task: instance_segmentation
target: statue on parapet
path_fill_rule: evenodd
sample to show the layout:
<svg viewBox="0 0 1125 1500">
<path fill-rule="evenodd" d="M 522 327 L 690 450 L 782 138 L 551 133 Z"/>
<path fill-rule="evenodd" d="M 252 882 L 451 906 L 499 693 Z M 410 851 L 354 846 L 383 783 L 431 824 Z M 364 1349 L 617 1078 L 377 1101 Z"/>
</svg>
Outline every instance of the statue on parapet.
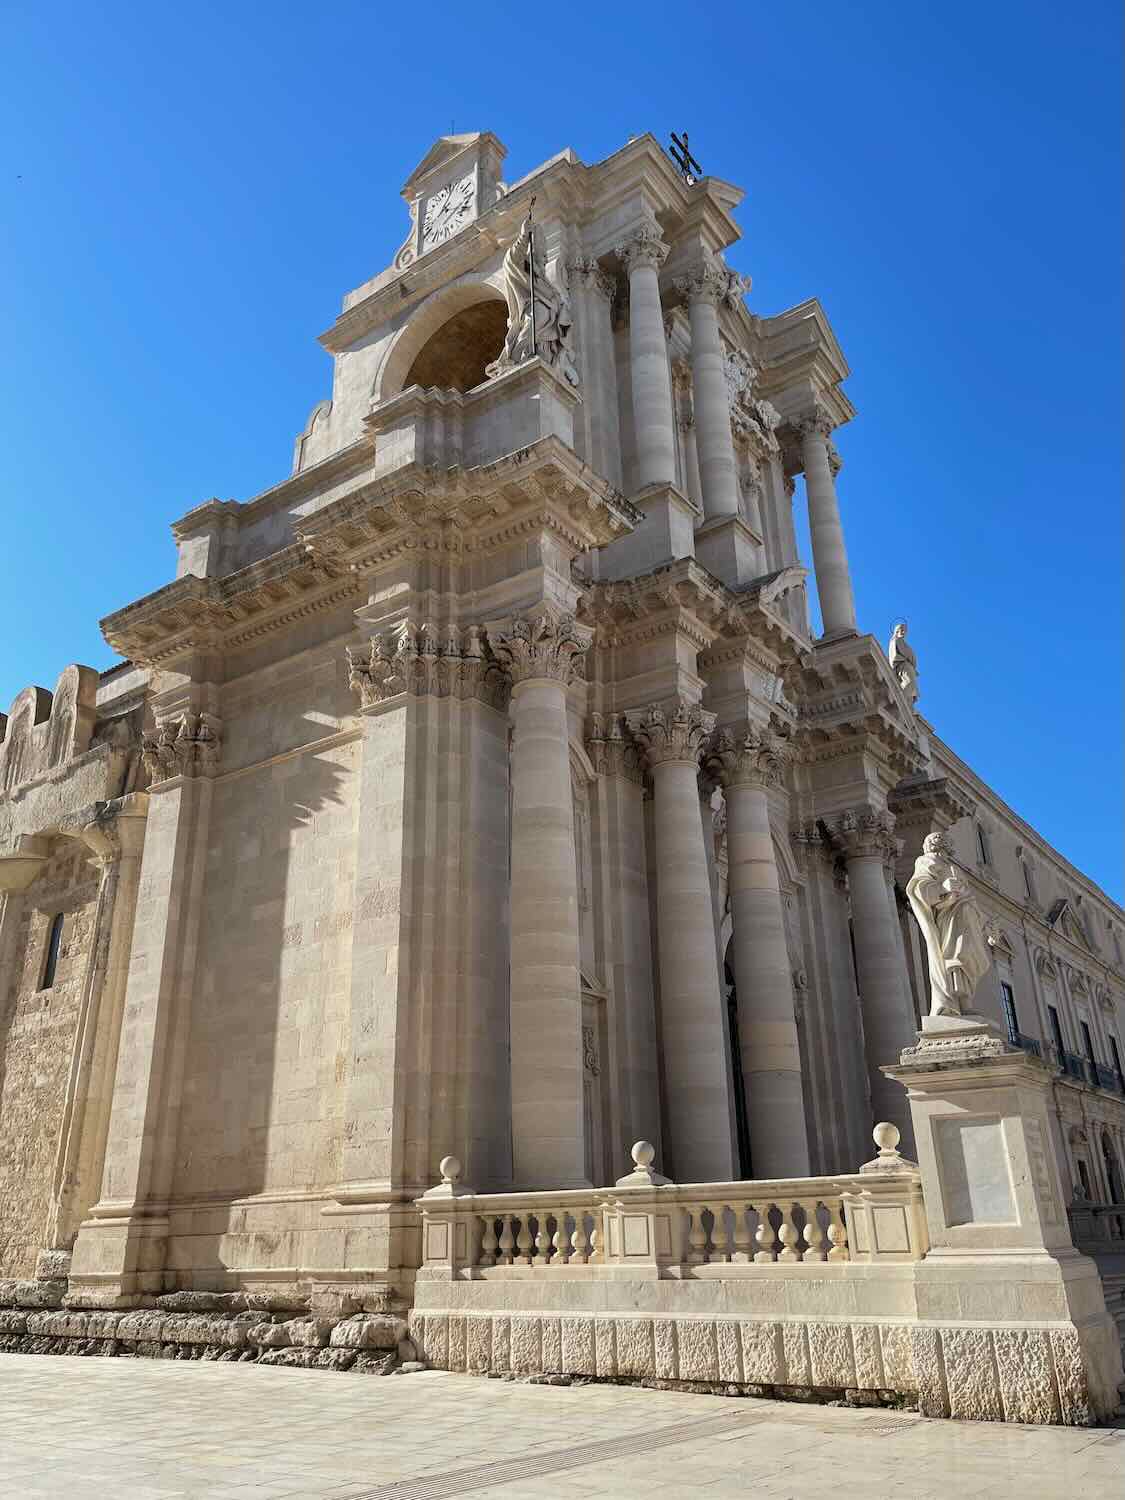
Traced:
<svg viewBox="0 0 1125 1500">
<path fill-rule="evenodd" d="M 946 834 L 932 832 L 926 838 L 905 892 L 925 940 L 932 997 L 931 1018 L 973 1016 L 971 1003 L 978 985 L 993 964 L 983 916 L 965 876 L 952 859 L 952 847 Z"/>
<path fill-rule="evenodd" d="M 508 331 L 501 354 L 486 370 L 490 377 L 502 374 L 537 355 L 569 384 L 576 387 L 579 382 L 572 350 L 572 317 L 568 294 L 548 277 L 542 253 L 529 213 L 525 218 L 517 236 L 505 254 L 503 265 L 505 295 L 508 307 Z"/>
<path fill-rule="evenodd" d="M 919 696 L 918 679 L 918 666 L 916 654 L 907 641 L 907 621 L 901 620 L 895 624 L 888 648 L 888 655 L 891 667 L 903 691 L 913 706 Z"/>
</svg>

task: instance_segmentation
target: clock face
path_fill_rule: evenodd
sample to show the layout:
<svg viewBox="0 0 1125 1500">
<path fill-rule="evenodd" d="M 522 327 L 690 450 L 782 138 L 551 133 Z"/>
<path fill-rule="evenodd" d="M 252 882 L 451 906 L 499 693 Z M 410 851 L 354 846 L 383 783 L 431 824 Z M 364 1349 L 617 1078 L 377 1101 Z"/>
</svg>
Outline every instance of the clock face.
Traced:
<svg viewBox="0 0 1125 1500">
<path fill-rule="evenodd" d="M 445 241 L 468 223 L 472 215 L 475 196 L 475 175 L 471 173 L 438 189 L 427 199 L 423 217 L 420 249 L 424 252 Z"/>
</svg>

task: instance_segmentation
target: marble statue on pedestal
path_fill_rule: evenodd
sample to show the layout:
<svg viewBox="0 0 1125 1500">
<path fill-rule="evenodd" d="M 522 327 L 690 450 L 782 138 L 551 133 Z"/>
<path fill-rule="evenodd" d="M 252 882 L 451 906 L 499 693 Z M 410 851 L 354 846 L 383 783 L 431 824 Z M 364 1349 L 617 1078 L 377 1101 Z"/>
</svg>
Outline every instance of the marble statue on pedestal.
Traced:
<svg viewBox="0 0 1125 1500">
<path fill-rule="evenodd" d="M 549 279 L 539 244 L 535 241 L 531 217 L 529 213 L 504 258 L 503 266 L 505 295 L 508 306 L 508 331 L 501 355 L 487 368 L 490 376 L 498 375 L 537 354 L 573 387 L 579 384 L 571 346 L 572 318 L 568 294 Z"/>
<path fill-rule="evenodd" d="M 932 998 L 930 1017 L 958 1017 L 970 1012 L 973 995 L 992 962 L 984 921 L 972 890 L 951 857 L 952 849 L 948 838 L 939 832 L 928 835 L 905 891 L 926 943 Z"/>
</svg>

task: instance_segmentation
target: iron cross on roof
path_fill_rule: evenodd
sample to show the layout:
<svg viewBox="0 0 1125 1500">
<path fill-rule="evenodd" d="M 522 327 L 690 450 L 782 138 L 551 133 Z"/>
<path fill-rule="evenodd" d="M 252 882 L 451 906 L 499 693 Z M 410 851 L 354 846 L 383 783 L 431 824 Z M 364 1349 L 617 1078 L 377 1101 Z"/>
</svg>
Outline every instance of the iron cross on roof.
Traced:
<svg viewBox="0 0 1125 1500">
<path fill-rule="evenodd" d="M 690 151 L 688 134 L 685 130 L 680 138 L 675 132 L 671 132 L 671 144 L 668 148 L 669 154 L 676 163 L 682 175 L 689 184 L 693 184 L 703 173 L 703 169 Z"/>
</svg>

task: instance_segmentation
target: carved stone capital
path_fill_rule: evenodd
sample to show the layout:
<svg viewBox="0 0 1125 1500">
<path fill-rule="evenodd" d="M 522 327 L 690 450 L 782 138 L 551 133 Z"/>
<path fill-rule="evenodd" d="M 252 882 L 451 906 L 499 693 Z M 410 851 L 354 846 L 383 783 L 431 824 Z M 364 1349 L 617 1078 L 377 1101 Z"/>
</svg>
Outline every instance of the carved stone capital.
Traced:
<svg viewBox="0 0 1125 1500">
<path fill-rule="evenodd" d="M 742 786 L 750 786 L 767 789 L 782 785 L 790 756 L 788 744 L 778 736 L 748 722 L 735 730 L 726 727 L 714 737 L 705 755 L 705 765 L 725 789 Z"/>
<path fill-rule="evenodd" d="M 347 648 L 350 687 L 359 700 L 360 710 L 367 710 L 399 694 L 477 699 L 501 710 L 506 706 L 510 691 L 507 676 L 493 654 L 481 626 L 408 622 L 376 635 L 361 648 Z"/>
<path fill-rule="evenodd" d="M 658 703 L 629 716 L 629 724 L 633 734 L 643 749 L 648 767 L 669 761 L 685 761 L 697 763 L 708 737 L 714 729 L 715 715 L 679 698 L 671 709 Z"/>
<path fill-rule="evenodd" d="M 817 401 L 811 409 L 792 420 L 792 425 L 801 439 L 815 434 L 827 442 L 836 424 L 827 408 Z"/>
<path fill-rule="evenodd" d="M 671 248 L 662 240 L 659 227 L 654 223 L 646 223 L 616 246 L 616 251 L 628 274 L 637 266 L 650 266 L 657 270 L 664 262 Z"/>
<path fill-rule="evenodd" d="M 623 715 L 594 713 L 589 716 L 586 728 L 586 747 L 595 770 L 599 775 L 626 779 L 638 784 L 643 781 L 643 756 Z"/>
<path fill-rule="evenodd" d="M 514 684 L 536 679 L 556 680 L 566 685 L 572 681 L 593 636 L 592 629 L 577 624 L 571 615 L 557 617 L 544 612 L 536 616 L 514 619 L 508 628 L 491 632 L 490 640 L 497 659 L 508 671 Z"/>
<path fill-rule="evenodd" d="M 606 273 L 594 258 L 576 258 L 568 263 L 567 270 L 573 282 L 611 301 L 615 294 L 616 288 L 613 278 Z"/>
<path fill-rule="evenodd" d="M 833 443 L 830 440 L 827 444 L 827 453 L 830 472 L 835 480 L 843 467 L 843 460 L 839 452 Z"/>
<path fill-rule="evenodd" d="M 901 841 L 894 836 L 894 816 L 887 811 L 866 807 L 848 810 L 825 822 L 833 847 L 847 860 L 859 858 L 879 858 L 887 865 L 892 865 L 900 852 Z"/>
<path fill-rule="evenodd" d="M 729 273 L 720 263 L 707 259 L 688 273 L 675 278 L 673 284 L 676 291 L 690 303 L 705 302 L 716 307 L 727 298 L 729 289 Z"/>
<path fill-rule="evenodd" d="M 142 737 L 142 761 L 153 785 L 178 776 L 191 778 L 215 776 L 221 753 L 221 722 L 211 714 L 186 712 L 181 715 L 169 717 L 158 723 L 155 731 Z"/>
<path fill-rule="evenodd" d="M 836 858 L 834 852 L 819 821 L 811 820 L 791 830 L 791 841 L 798 863 L 805 869 L 811 869 L 819 861 L 824 861 Z"/>
</svg>

